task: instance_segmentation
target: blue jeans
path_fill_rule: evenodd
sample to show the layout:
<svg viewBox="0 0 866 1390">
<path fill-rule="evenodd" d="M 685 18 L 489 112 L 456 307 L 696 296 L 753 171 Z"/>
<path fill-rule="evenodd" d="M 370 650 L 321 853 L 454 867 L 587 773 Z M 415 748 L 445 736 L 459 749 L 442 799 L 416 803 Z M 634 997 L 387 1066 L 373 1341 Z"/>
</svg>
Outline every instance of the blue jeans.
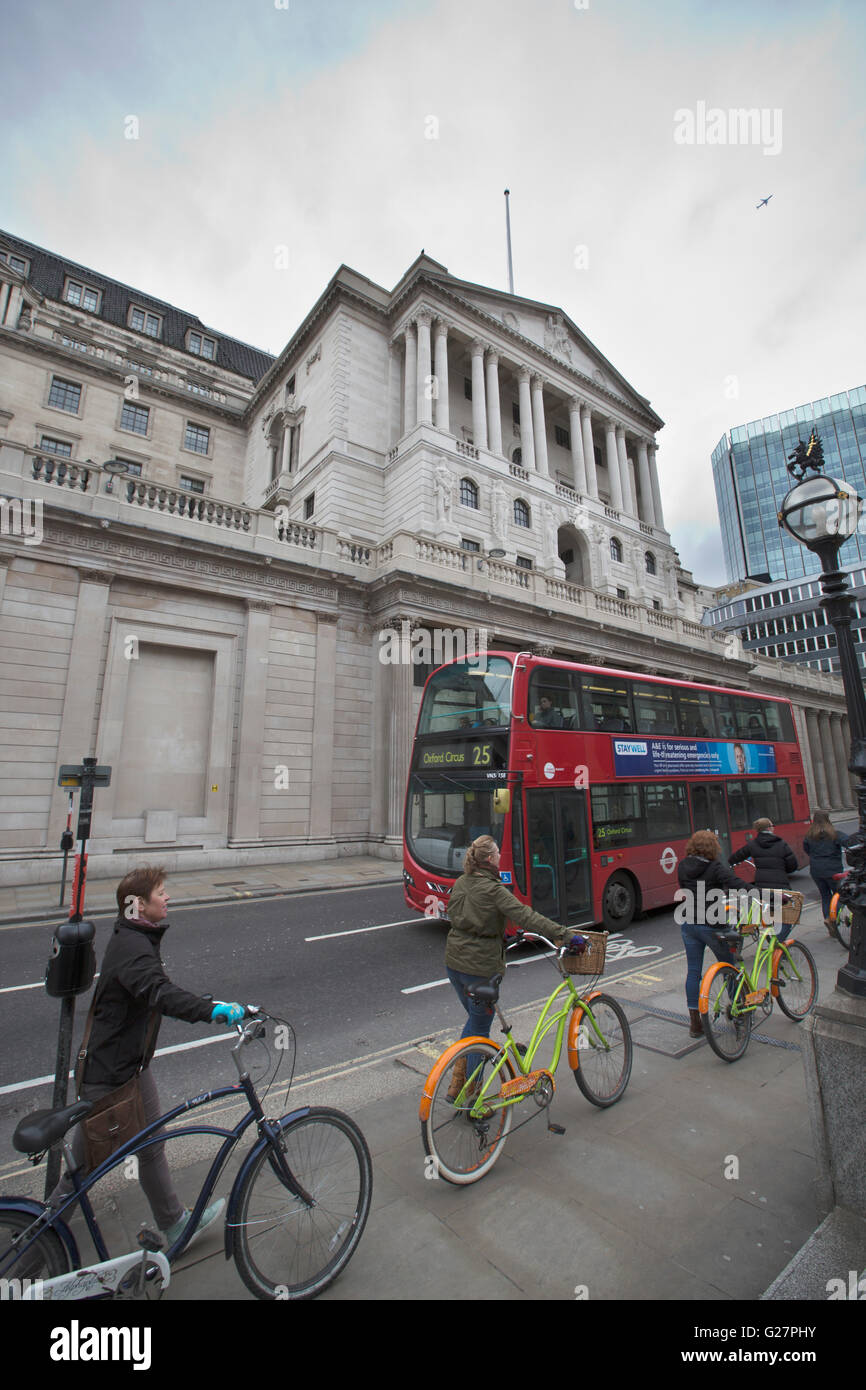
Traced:
<svg viewBox="0 0 866 1390">
<path fill-rule="evenodd" d="M 818 875 L 814 870 L 810 868 L 810 875 L 818 888 L 821 900 L 822 914 L 825 920 L 829 918 L 830 904 L 832 897 L 838 890 L 839 886 L 831 876 Z M 833 870 L 835 874 L 843 871 Z"/>
<path fill-rule="evenodd" d="M 709 946 L 718 960 L 734 964 L 734 954 L 720 937 L 719 931 L 707 926 L 683 923 L 681 927 L 681 931 L 686 953 L 687 967 L 686 987 L 687 1007 L 691 1009 L 698 1009 L 700 985 L 703 971 L 703 964 L 705 947 Z"/>
<path fill-rule="evenodd" d="M 454 970 L 450 967 L 446 967 L 448 977 L 454 987 L 463 1006 L 467 1013 L 467 1019 L 461 1037 L 476 1036 L 489 1037 L 494 1015 L 494 1009 L 488 1005 L 478 1005 L 466 995 L 466 988 L 489 983 L 489 977 L 472 975 Z"/>
</svg>

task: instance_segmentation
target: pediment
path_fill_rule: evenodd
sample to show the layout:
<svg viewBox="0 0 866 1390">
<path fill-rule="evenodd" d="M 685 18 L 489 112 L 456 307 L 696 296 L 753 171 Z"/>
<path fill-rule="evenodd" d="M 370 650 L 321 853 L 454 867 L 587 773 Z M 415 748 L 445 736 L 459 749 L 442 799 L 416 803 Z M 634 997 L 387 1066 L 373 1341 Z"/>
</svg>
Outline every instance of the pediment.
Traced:
<svg viewBox="0 0 866 1390">
<path fill-rule="evenodd" d="M 634 409 L 644 412 L 648 409 L 648 401 L 634 390 L 563 312 L 554 307 L 451 280 L 450 288 L 470 306 L 479 310 L 549 353 L 566 367 L 577 372 Z"/>
</svg>

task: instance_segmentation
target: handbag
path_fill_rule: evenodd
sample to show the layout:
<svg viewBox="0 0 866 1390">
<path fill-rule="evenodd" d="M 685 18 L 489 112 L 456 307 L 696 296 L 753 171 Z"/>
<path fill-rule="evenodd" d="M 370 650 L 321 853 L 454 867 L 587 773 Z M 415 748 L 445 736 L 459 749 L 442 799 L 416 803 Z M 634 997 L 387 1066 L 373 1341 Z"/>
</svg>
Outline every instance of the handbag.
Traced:
<svg viewBox="0 0 866 1390">
<path fill-rule="evenodd" d="M 144 1104 L 140 1086 L 140 1076 L 143 1061 L 134 1075 L 119 1087 L 93 1103 L 92 1108 L 82 1120 L 81 1125 L 88 1171 L 94 1170 L 130 1139 L 145 1127 Z M 97 999 L 95 995 L 90 1008 L 75 1068 L 76 1093 L 80 1096 L 88 1044 L 92 1027 Z M 147 1057 L 159 1017 L 158 1010 L 151 1015 L 143 1056 Z"/>
</svg>

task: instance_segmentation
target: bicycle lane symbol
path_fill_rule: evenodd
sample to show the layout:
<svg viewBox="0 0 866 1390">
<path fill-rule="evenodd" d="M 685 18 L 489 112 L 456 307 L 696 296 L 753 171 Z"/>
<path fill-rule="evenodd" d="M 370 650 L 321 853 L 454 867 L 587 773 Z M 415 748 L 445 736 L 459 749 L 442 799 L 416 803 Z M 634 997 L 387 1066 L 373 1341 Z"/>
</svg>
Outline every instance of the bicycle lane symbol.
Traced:
<svg viewBox="0 0 866 1390">
<path fill-rule="evenodd" d="M 625 937 L 620 933 L 614 933 L 608 937 L 606 952 L 606 962 L 620 961 L 627 958 L 641 958 L 660 954 L 665 948 L 661 945 L 650 945 L 638 946 L 630 939 Z"/>
</svg>

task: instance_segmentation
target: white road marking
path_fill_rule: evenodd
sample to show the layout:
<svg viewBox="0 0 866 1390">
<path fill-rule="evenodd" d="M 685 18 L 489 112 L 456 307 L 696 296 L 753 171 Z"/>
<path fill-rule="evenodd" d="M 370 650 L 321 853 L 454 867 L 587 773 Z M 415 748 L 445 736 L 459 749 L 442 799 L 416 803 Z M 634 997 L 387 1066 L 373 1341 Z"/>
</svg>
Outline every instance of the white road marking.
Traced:
<svg viewBox="0 0 866 1390">
<path fill-rule="evenodd" d="M 307 942 L 311 942 L 380 930 L 390 927 L 415 924 L 422 920 L 419 916 L 412 919 L 376 925 L 358 929 L 351 929 L 303 938 Z"/>
<path fill-rule="evenodd" d="M 450 980 L 446 978 L 407 988 L 401 990 L 401 994 L 409 994 L 422 991 L 449 984 Z M 546 959 L 552 956 L 553 952 L 549 951 L 526 959 L 508 962 L 508 970 Z"/>
<path fill-rule="evenodd" d="M 229 1033 L 158 1049 L 154 1055 L 158 1057 L 172 1053 L 198 1048 L 214 1043 L 236 1040 L 237 1034 L 233 1030 Z M 0 1095 L 7 1094 L 22 1090 L 34 1088 L 49 1084 L 53 1085 L 55 1080 L 54 1074 L 0 1087 Z M 73 1079 L 74 1073 L 70 1070 L 68 1079 Z"/>
</svg>

